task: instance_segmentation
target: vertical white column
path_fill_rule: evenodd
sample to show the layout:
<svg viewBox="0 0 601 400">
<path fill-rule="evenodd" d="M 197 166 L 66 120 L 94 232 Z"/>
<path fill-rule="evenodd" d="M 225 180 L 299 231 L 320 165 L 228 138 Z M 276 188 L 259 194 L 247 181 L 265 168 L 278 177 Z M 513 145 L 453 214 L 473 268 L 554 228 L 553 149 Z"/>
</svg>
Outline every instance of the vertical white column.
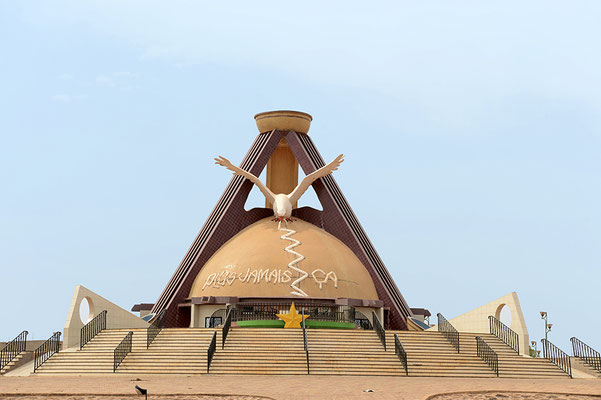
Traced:
<svg viewBox="0 0 601 400">
<path fill-rule="evenodd" d="M 190 328 L 195 328 L 200 327 L 198 320 L 199 309 L 199 305 L 193 304 L 192 303 L 191 310 Z"/>
</svg>

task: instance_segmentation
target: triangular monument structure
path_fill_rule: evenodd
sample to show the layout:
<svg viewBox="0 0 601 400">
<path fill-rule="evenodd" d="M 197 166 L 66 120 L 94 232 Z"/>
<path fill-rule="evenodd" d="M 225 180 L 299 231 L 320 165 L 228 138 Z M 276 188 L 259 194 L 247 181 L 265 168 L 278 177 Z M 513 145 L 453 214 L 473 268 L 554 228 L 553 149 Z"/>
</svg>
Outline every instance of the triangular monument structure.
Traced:
<svg viewBox="0 0 601 400">
<path fill-rule="evenodd" d="M 253 186 L 252 182 L 242 176 L 234 175 L 207 220 L 153 307 L 152 312 L 157 313 L 166 310 L 166 327 L 186 327 L 198 322 L 199 315 L 194 306 L 215 304 L 214 309 L 240 301 L 256 300 L 258 292 L 267 298 L 273 298 L 263 289 L 259 292 L 256 275 L 252 293 L 244 299 L 240 294 L 220 296 L 213 293 L 206 296 L 195 297 L 191 295 L 196 280 L 207 263 L 221 248 L 247 228 L 274 215 L 272 208 L 254 208 L 247 211 L 244 206 Z M 318 300 L 340 305 L 352 306 L 365 311 L 369 307 L 381 310 L 380 317 L 389 329 L 407 329 L 407 318 L 413 314 L 340 189 L 331 173 L 313 182 L 312 186 L 324 210 L 322 211 L 309 207 L 294 208 L 291 215 L 324 231 L 348 247 L 366 270 L 373 283 L 378 299 L 362 299 L 343 297 L 321 296 Z M 326 165 L 312 140 L 307 133 L 312 117 L 305 113 L 289 111 L 260 113 L 255 117 L 260 132 L 239 167 L 258 177 L 267 165 L 267 186 L 275 193 L 290 192 L 298 182 L 298 165 L 307 175 Z M 237 277 L 240 282 L 244 279 L 240 272 Z M 227 286 L 225 273 L 222 286 Z"/>
</svg>

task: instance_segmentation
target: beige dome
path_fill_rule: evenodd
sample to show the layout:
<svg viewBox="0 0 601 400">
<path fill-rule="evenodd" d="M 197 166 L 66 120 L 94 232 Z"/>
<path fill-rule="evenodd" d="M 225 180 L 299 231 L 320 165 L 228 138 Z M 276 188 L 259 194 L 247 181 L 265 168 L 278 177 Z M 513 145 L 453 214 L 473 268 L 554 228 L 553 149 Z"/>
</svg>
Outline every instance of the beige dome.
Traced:
<svg viewBox="0 0 601 400">
<path fill-rule="evenodd" d="M 323 298 L 351 298 L 369 300 L 378 300 L 377 293 L 369 273 L 350 249 L 334 236 L 310 223 L 300 220 L 288 224 L 287 228 L 296 231 L 293 233 L 283 230 L 287 224 L 281 223 L 282 230 L 278 230 L 278 223 L 267 218 L 253 224 L 240 232 L 221 247 L 206 263 L 196 278 L 189 297 L 218 296 L 251 297 L 289 297 L 302 298 L 305 293 L 308 297 Z M 298 258 L 292 251 L 296 252 L 306 258 L 291 267 L 289 263 Z M 301 243 L 286 251 L 285 248 L 294 245 L 296 239 Z M 282 235 L 288 235 L 287 239 L 282 239 Z M 303 271 L 296 271 L 295 267 Z"/>
</svg>

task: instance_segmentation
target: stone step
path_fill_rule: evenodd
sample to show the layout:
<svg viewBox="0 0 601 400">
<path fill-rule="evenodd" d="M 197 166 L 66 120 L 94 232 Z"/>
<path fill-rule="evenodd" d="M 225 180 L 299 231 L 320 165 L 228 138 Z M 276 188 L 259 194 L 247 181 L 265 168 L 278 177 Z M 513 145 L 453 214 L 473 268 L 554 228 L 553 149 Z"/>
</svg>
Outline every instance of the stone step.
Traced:
<svg viewBox="0 0 601 400">
<path fill-rule="evenodd" d="M 24 355 L 24 352 L 21 353 L 17 355 L 8 363 L 0 370 L 0 375 L 3 375 L 7 373 L 16 365 L 18 361 L 22 359 Z"/>
<path fill-rule="evenodd" d="M 498 353 L 501 376 L 526 378 L 531 377 L 568 377 L 547 360 L 536 360 L 522 357 L 494 336 L 490 335 L 460 334 L 461 354 L 457 352 L 440 332 L 403 332 L 397 333 L 408 355 L 410 376 L 471 377 L 491 377 L 496 376 L 476 354 L 475 336 L 481 336 Z M 216 330 L 218 345 L 211 367 L 211 374 L 306 374 L 306 354 L 304 350 L 302 330 L 234 328 L 229 332 L 225 348 L 221 350 L 221 329 Z M 388 350 L 384 351 L 383 347 L 374 331 L 308 329 L 307 333 L 311 374 L 348 375 L 391 375 L 404 376 L 405 372 L 394 351 L 394 332 L 389 331 L 386 335 Z M 132 350 L 119 367 L 117 373 L 168 373 L 197 374 L 206 373 L 207 349 L 215 329 L 168 328 L 161 331 L 150 347 L 146 350 L 146 330 L 134 330 Z M 80 351 L 69 353 L 59 353 L 40 368 L 39 373 L 70 374 L 79 373 L 94 374 L 112 372 L 114 348 L 130 330 L 105 330 L 98 335 Z"/>
</svg>

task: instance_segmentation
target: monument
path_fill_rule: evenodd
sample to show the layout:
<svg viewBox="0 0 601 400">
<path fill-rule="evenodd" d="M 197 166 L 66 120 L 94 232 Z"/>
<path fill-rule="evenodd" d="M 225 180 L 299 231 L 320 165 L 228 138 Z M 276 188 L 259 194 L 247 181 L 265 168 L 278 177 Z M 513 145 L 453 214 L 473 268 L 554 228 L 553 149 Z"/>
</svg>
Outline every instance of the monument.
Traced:
<svg viewBox="0 0 601 400">
<path fill-rule="evenodd" d="M 260 310 L 268 303 L 279 312 L 289 309 L 293 300 L 300 310 L 313 308 L 313 312 L 347 312 L 350 307 L 355 314 L 346 319 L 371 320 L 372 310 L 389 329 L 407 329 L 407 319 L 413 314 L 332 175 L 344 160 L 342 154 L 326 165 L 308 133 L 312 117 L 308 114 L 295 111 L 274 111 L 255 115 L 259 133 L 239 168 L 223 157 L 216 158 L 216 163 L 234 172 L 233 177 L 202 228 L 151 310 L 154 315 L 164 312 L 167 327 L 207 327 L 220 322 L 227 308 L 245 309 L 247 313 Z M 254 184 L 265 195 L 266 207 L 245 210 L 244 205 Z M 311 207 L 297 207 L 298 200 L 312 185 L 323 208 L 319 210 Z M 261 182 L 258 177 L 267 167 L 267 183 Z M 299 164 L 306 176 L 298 183 Z"/>
</svg>

